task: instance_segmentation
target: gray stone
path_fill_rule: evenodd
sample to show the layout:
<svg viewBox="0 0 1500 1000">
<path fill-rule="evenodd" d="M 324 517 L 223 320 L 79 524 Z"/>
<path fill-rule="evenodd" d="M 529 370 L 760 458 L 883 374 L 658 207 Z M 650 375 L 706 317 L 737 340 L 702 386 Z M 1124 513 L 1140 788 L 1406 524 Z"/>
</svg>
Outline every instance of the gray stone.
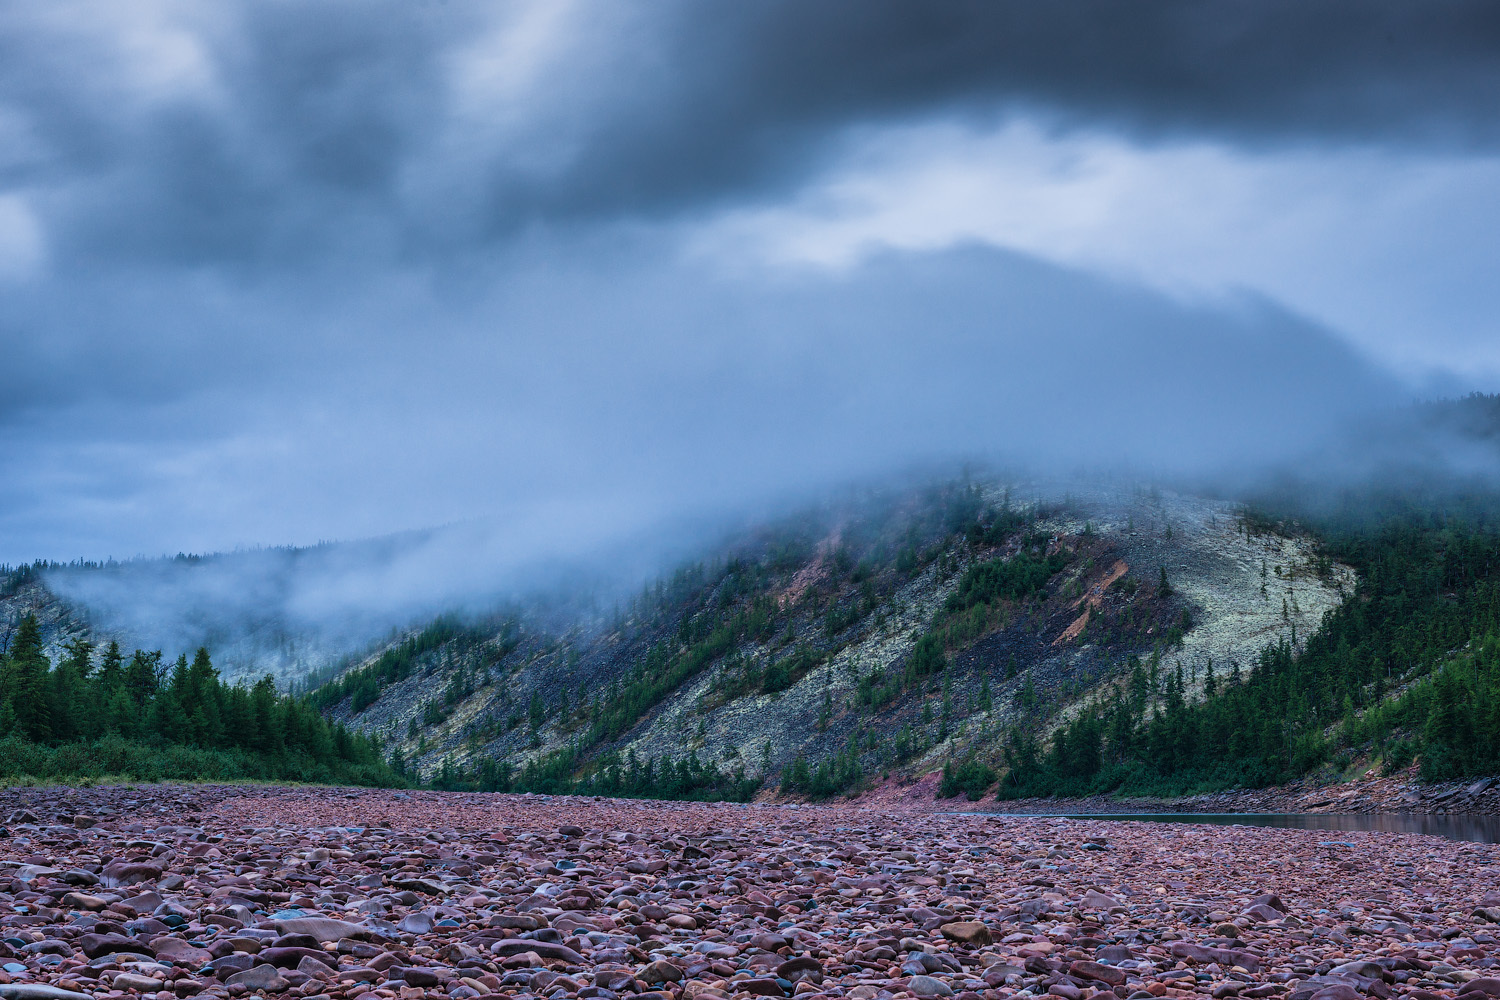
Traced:
<svg viewBox="0 0 1500 1000">
<path fill-rule="evenodd" d="M 322 942 L 336 942 L 344 938 L 369 939 L 373 933 L 370 927 L 330 918 L 310 917 L 299 917 L 272 921 L 272 926 L 281 934 L 307 934 Z"/>
<path fill-rule="evenodd" d="M 286 990 L 290 985 L 289 981 L 281 976 L 275 967 L 268 965 L 261 965 L 232 975 L 225 981 L 227 986 L 240 985 L 251 991 L 280 992 Z"/>
<path fill-rule="evenodd" d="M 654 985 L 669 982 L 679 982 L 683 980 L 684 976 L 683 970 L 674 964 L 663 960 L 658 960 L 647 965 L 637 974 L 637 978 L 646 983 Z"/>
<path fill-rule="evenodd" d="M 26 983 L 13 983 L 11 984 L 0 984 L 0 996 L 9 1000 L 94 1000 L 89 994 L 80 993 L 42 984 Z"/>
</svg>

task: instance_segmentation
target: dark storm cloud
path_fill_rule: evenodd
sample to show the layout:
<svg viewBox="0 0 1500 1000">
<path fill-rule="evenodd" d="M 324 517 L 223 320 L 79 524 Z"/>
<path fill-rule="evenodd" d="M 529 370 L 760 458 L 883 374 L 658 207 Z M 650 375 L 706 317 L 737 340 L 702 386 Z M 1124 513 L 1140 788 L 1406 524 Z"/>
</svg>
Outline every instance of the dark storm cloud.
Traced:
<svg viewBox="0 0 1500 1000">
<path fill-rule="evenodd" d="M 456 32 L 451 22 L 413 16 L 411 4 L 227 5 L 211 18 L 183 18 L 179 28 L 201 56 L 205 79 L 152 87 L 139 82 L 152 68 L 132 64 L 129 47 L 84 24 L 59 24 L 53 15 L 11 13 L 0 35 L 0 97 L 32 142 L 5 171 L 11 184 L 40 191 L 60 256 L 114 264 L 199 266 L 221 261 L 269 264 L 358 250 L 374 218 L 382 230 L 401 223 L 394 176 L 442 113 L 434 75 Z"/>
<path fill-rule="evenodd" d="M 525 122 L 499 135 L 461 113 L 453 84 L 453 59 L 495 20 L 488 5 L 387 3 L 232 3 L 184 22 L 213 73 L 211 90 L 134 102 L 109 41 L 25 8 L 11 11 L 0 34 L 0 95 L 25 122 L 35 146 L 4 161 L 0 178 L 54 192 L 47 206 L 59 253 L 115 262 L 276 264 L 322 254 L 427 256 L 493 240 L 537 221 L 680 213 L 702 205 L 785 192 L 830 155 L 849 129 L 935 114 L 988 115 L 1018 110 L 1041 114 L 1057 124 L 1115 129 L 1142 137 L 1205 136 L 1241 144 L 1346 142 L 1490 149 L 1500 140 L 1500 9 L 1483 2 L 1164 2 L 1064 4 L 863 0 L 661 5 L 583 10 L 569 52 L 525 98 Z M 550 150 L 539 168 L 524 145 Z"/>
<path fill-rule="evenodd" d="M 911 2 L 888 0 L 790 1 L 730 6 L 684 4 L 663 31 L 674 83 L 669 93 L 648 90 L 591 136 L 589 150 L 559 188 L 527 193 L 544 201 L 606 210 L 651 203 L 691 203 L 730 191 L 793 182 L 840 129 L 937 111 L 979 115 L 1017 109 L 1047 113 L 1055 123 L 1113 128 L 1145 137 L 1205 136 L 1243 144 L 1389 143 L 1493 148 L 1500 136 L 1500 8 L 1481 2 L 1408 3 L 1282 0 L 1206 4 L 1156 0 L 1137 3 Z"/>
</svg>

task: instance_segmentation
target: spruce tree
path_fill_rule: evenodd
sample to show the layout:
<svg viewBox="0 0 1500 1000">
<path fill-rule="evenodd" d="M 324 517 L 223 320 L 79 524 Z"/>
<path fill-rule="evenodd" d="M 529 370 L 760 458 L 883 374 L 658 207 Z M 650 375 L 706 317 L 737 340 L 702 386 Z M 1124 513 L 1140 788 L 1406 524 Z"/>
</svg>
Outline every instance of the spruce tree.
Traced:
<svg viewBox="0 0 1500 1000">
<path fill-rule="evenodd" d="M 213 666 L 207 648 L 199 647 L 190 667 L 185 670 L 181 700 L 191 729 L 199 745 L 210 746 L 220 745 L 226 736 L 222 702 L 222 690 L 217 671 Z"/>
<path fill-rule="evenodd" d="M 92 669 L 93 644 L 80 637 L 70 640 L 65 647 L 67 654 L 52 672 L 49 692 L 54 737 L 61 741 L 72 740 L 93 731 L 92 723 L 91 687 L 87 682 Z"/>
<path fill-rule="evenodd" d="M 98 682 L 107 698 L 124 685 L 124 672 L 123 657 L 118 642 L 111 640 L 101 658 L 98 673 Z"/>
<path fill-rule="evenodd" d="M 93 668 L 92 655 L 96 645 L 78 636 L 70 641 L 64 647 L 68 654 L 59 666 L 68 668 L 80 681 L 89 679 Z"/>
<path fill-rule="evenodd" d="M 149 700 L 156 692 L 159 686 L 157 673 L 162 657 L 161 651 L 148 652 L 136 649 L 125 669 L 124 687 L 139 709 L 145 709 Z"/>
<path fill-rule="evenodd" d="M 21 621 L 11 643 L 10 653 L 4 674 L 5 695 L 15 713 L 17 730 L 27 738 L 37 743 L 52 739 L 52 714 L 49 693 L 49 663 L 43 649 L 39 624 L 34 614 L 28 614 Z"/>
</svg>

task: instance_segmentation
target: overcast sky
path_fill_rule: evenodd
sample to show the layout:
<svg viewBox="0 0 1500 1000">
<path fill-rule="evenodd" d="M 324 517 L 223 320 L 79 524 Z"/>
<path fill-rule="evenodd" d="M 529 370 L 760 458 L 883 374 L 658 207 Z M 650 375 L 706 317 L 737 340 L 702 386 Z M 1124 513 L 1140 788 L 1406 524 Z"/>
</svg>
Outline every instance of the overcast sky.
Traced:
<svg viewBox="0 0 1500 1000">
<path fill-rule="evenodd" d="M 494 562 L 579 550 L 684 514 L 746 509 L 914 463 L 987 455 L 1074 467 L 1126 463 L 1160 471 L 1259 467 L 1410 393 L 1496 388 L 1500 371 L 1500 8 L 1489 2 L 882 2 L 569 2 L 52 0 L 0 6 L 0 561 L 149 554 L 349 538 L 477 519 L 497 526 Z"/>
</svg>

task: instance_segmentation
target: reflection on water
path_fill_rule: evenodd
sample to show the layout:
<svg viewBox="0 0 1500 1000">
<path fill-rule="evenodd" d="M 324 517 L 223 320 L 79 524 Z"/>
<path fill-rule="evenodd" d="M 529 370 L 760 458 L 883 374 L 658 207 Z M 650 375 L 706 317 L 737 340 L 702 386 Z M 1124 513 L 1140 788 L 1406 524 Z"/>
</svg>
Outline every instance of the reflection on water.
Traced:
<svg viewBox="0 0 1500 1000">
<path fill-rule="evenodd" d="M 1489 843 L 1500 843 L 1500 816 L 1431 815 L 1425 814 L 1053 814 L 1073 819 L 1186 823 L 1257 826 L 1338 831 L 1368 831 L 1433 835 L 1455 840 Z"/>
</svg>

